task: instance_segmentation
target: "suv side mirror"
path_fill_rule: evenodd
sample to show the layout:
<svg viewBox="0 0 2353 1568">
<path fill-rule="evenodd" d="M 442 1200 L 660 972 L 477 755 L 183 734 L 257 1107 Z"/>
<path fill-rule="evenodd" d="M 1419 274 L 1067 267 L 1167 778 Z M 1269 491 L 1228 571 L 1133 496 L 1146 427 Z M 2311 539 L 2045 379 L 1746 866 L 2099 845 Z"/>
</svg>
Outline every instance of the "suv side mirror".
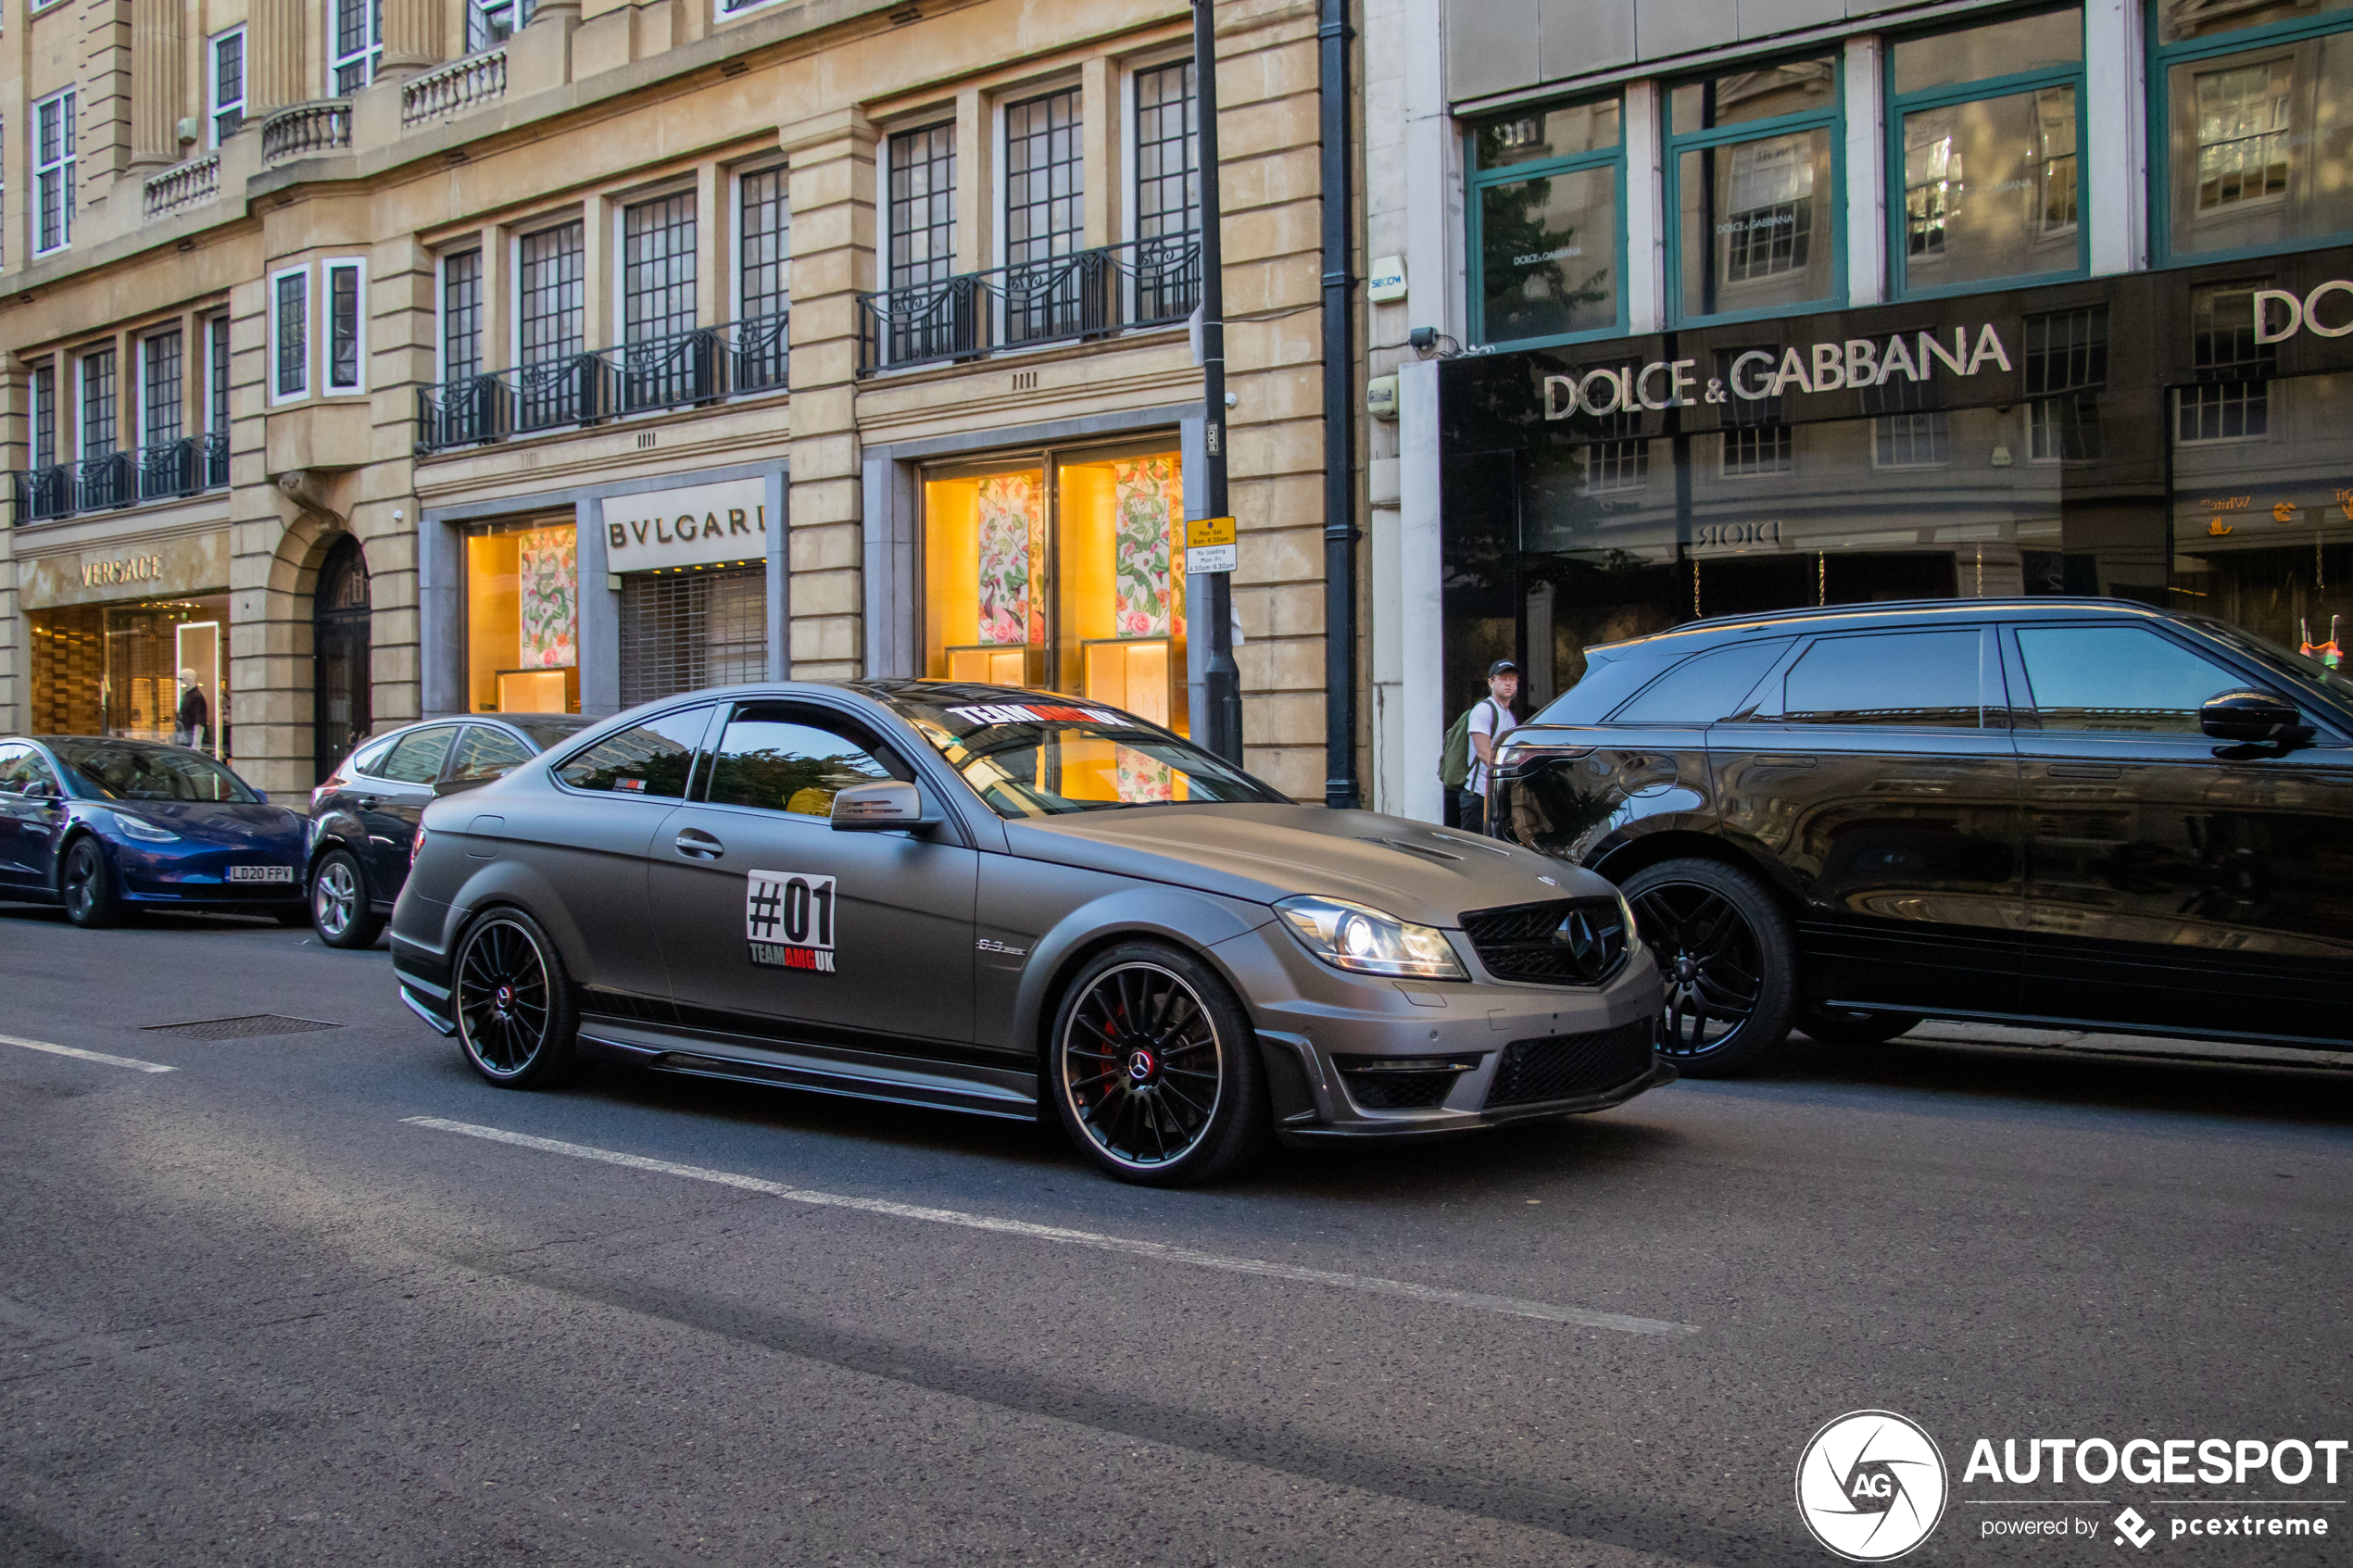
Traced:
<svg viewBox="0 0 2353 1568">
<path fill-rule="evenodd" d="M 921 793 L 914 784 L 894 780 L 849 786 L 837 793 L 832 803 L 830 821 L 833 830 L 862 832 L 925 830 L 937 825 L 939 818 L 926 815 Z"/>
<path fill-rule="evenodd" d="M 2200 729 L 2207 737 L 2233 744 L 2296 744 L 2309 740 L 2313 734 L 2293 703 L 2276 694 L 2255 689 L 2226 690 L 2207 701 L 2200 709 Z"/>
</svg>

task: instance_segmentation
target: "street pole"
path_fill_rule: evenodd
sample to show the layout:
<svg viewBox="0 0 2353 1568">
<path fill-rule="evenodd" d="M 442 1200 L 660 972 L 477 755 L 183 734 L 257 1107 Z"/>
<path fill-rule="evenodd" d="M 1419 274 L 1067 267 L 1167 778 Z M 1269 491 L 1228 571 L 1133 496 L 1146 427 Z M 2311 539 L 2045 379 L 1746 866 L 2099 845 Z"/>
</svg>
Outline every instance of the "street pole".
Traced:
<svg viewBox="0 0 2353 1568">
<path fill-rule="evenodd" d="M 1226 385 L 1222 306 L 1222 250 L 1214 20 L 1214 0 L 1193 0 L 1201 193 L 1202 340 L 1204 377 L 1205 515 L 1214 518 L 1229 517 Z M 1192 615 L 1196 629 L 1206 621 L 1209 642 L 1204 682 L 1206 748 L 1238 767 L 1243 762 L 1242 721 L 1238 667 L 1233 656 L 1230 572 L 1205 573 L 1204 589 Z"/>
</svg>

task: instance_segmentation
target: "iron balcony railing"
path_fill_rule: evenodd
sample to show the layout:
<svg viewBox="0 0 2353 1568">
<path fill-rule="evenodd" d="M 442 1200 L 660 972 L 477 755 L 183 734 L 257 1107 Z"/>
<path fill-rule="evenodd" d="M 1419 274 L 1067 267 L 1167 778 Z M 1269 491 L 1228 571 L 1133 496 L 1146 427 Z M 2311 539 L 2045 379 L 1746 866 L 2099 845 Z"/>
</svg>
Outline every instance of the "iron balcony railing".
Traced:
<svg viewBox="0 0 2353 1568">
<path fill-rule="evenodd" d="M 1200 235 L 1189 232 L 1072 253 L 1062 257 L 859 295 L 860 372 L 974 357 L 998 350 L 1168 324 L 1189 318 L 1201 300 Z"/>
<path fill-rule="evenodd" d="M 788 311 L 769 316 L 561 357 L 529 366 L 463 378 L 418 390 L 419 451 L 432 452 L 668 408 L 686 407 L 786 387 Z"/>
<path fill-rule="evenodd" d="M 49 521 L 86 513 L 125 508 L 144 502 L 193 496 L 207 490 L 225 487 L 229 481 L 227 433 L 218 432 L 10 474 L 17 522 Z"/>
</svg>

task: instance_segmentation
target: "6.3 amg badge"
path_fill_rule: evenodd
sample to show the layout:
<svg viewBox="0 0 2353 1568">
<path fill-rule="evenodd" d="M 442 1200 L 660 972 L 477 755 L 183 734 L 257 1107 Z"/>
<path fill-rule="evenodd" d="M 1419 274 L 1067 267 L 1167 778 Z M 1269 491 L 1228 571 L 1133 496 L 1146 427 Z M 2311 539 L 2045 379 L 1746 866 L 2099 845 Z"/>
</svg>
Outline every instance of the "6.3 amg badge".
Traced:
<svg viewBox="0 0 2353 1568">
<path fill-rule="evenodd" d="M 754 965 L 835 974 L 836 878 L 830 875 L 753 870 L 748 872 L 745 919 L 749 960 Z"/>
</svg>

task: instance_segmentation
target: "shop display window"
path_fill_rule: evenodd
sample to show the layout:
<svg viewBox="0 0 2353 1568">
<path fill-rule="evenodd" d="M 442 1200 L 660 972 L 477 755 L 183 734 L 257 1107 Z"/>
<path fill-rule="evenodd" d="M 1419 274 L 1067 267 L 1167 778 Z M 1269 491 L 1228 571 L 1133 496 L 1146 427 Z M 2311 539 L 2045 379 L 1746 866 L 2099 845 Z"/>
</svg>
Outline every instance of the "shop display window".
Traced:
<svg viewBox="0 0 2353 1568">
<path fill-rule="evenodd" d="M 576 530 L 571 522 L 530 522 L 498 525 L 470 535 L 466 542 L 466 600 L 469 707 L 476 712 L 577 712 L 579 709 Z"/>
<path fill-rule="evenodd" d="M 108 736 L 191 745 L 226 756 L 224 734 L 229 719 L 225 633 L 230 620 L 227 595 L 213 595 L 132 603 L 78 606 L 28 612 L 32 646 L 32 699 L 29 705 L 31 733 Z M 197 723 L 192 730 L 179 723 L 183 704 Z M 199 701 L 186 703 L 192 684 Z M 194 671 L 194 683 L 182 680 L 184 671 Z"/>
<path fill-rule="evenodd" d="M 1122 709 L 1184 734 L 1188 729 L 1181 465 L 1173 450 L 1137 449 L 1050 454 L 1024 460 L 927 472 L 925 478 L 925 672 L 928 677 L 1061 690 Z"/>
</svg>

